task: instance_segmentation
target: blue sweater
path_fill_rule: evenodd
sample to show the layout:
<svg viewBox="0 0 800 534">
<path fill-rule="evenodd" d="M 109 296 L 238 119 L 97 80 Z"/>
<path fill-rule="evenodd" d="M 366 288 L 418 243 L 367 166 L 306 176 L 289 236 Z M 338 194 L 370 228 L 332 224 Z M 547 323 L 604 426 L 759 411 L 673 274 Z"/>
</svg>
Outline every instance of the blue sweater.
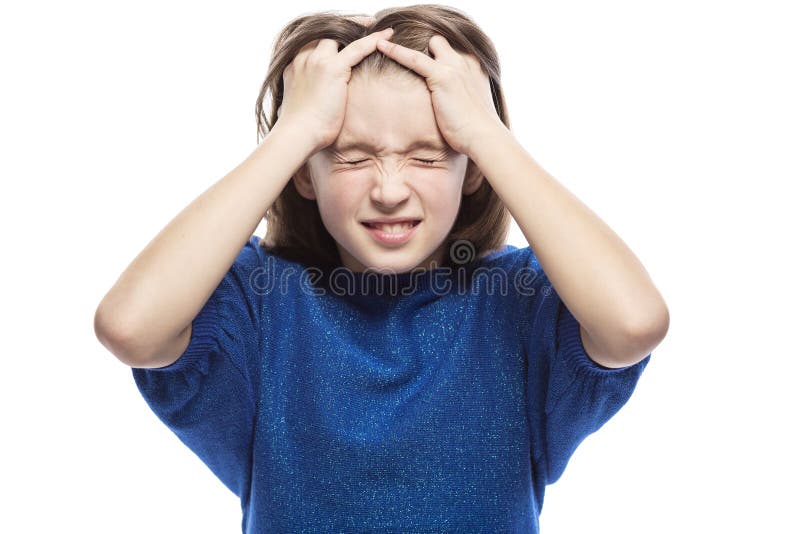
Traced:
<svg viewBox="0 0 800 534">
<path fill-rule="evenodd" d="M 546 485 L 559 479 L 576 447 L 614 415 L 628 401 L 651 354 L 634 366 L 606 369 L 590 359 L 583 348 L 576 319 L 562 303 L 530 248 L 509 246 L 467 267 L 395 274 L 308 269 L 268 252 L 253 235 L 192 323 L 191 342 L 174 364 L 156 369 L 132 368 L 136 385 L 153 412 L 241 499 L 243 533 L 383 531 L 514 532 L 537 533 Z"/>
</svg>

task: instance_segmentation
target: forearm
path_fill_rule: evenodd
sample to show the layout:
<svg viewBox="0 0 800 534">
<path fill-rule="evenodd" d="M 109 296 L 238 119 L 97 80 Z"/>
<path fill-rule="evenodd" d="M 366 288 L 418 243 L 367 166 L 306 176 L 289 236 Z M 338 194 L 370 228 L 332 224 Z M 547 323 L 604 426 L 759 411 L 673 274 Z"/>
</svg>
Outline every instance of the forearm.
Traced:
<svg viewBox="0 0 800 534">
<path fill-rule="evenodd" d="M 311 154 L 312 147 L 305 143 L 299 131 L 277 125 L 244 161 L 200 195 L 180 212 L 157 234 L 124 271 L 96 309 L 95 329 L 100 340 L 119 357 L 123 351 L 130 360 L 135 353 L 137 362 L 144 361 L 163 344 L 179 335 L 192 321 L 221 280 L 270 207 L 292 176 Z"/>
<path fill-rule="evenodd" d="M 509 210 L 535 253 L 554 288 L 581 325 L 597 342 L 612 349 L 626 342 L 642 342 L 644 347 L 654 338 L 665 333 L 668 321 L 666 305 L 642 264 L 621 239 L 600 218 L 538 164 L 505 127 L 493 129 L 470 155 Z"/>
</svg>

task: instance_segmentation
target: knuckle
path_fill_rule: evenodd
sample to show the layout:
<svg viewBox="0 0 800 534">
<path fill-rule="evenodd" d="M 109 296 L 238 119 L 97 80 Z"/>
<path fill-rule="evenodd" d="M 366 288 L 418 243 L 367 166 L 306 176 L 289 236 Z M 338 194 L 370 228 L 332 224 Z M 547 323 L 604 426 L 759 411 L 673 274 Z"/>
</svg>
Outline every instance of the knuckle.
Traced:
<svg viewBox="0 0 800 534">
<path fill-rule="evenodd" d="M 444 64 L 442 68 L 443 76 L 448 79 L 452 79 L 456 78 L 458 74 L 458 70 L 454 67 L 450 65 Z"/>
<path fill-rule="evenodd" d="M 375 18 L 371 16 L 353 16 L 348 18 L 362 25 L 366 26 L 375 22 Z"/>
<path fill-rule="evenodd" d="M 311 67 L 317 69 L 325 66 L 325 62 L 323 57 L 318 54 L 312 53 L 308 58 L 306 64 Z"/>
</svg>

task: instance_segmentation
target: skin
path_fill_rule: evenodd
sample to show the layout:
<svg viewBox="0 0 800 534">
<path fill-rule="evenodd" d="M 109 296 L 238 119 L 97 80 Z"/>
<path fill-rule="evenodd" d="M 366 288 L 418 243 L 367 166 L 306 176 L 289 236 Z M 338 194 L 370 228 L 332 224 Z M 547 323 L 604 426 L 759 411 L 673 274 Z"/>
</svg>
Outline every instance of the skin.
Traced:
<svg viewBox="0 0 800 534">
<path fill-rule="evenodd" d="M 446 258 L 445 241 L 457 217 L 462 195 L 472 194 L 480 185 L 481 176 L 476 166 L 470 164 L 468 156 L 456 151 L 446 143 L 438 129 L 426 83 L 418 79 L 386 75 L 376 78 L 354 77 L 348 85 L 347 109 L 341 132 L 334 143 L 310 157 L 306 169 L 295 178 L 295 187 L 304 198 L 317 200 L 324 225 L 335 240 L 344 266 L 357 273 L 370 268 L 384 272 L 402 272 L 440 267 Z M 359 221 L 381 217 L 408 217 L 422 220 L 411 239 L 403 245 L 385 245 L 376 241 Z M 440 144 L 440 149 L 418 148 L 408 152 L 406 147 L 427 137 Z M 374 147 L 339 150 L 343 143 L 368 143 Z"/>
<path fill-rule="evenodd" d="M 608 368 L 625 367 L 639 362 L 653 350 L 665 336 L 669 325 L 669 314 L 665 303 L 642 264 L 619 236 L 587 206 L 539 165 L 490 109 L 488 97 L 489 81 L 476 58 L 454 50 L 442 35 L 433 35 L 427 44 L 434 57 L 388 41 L 379 41 L 377 46 L 384 54 L 423 77 L 429 90 L 438 127 L 448 144 L 474 161 L 508 209 L 533 249 L 553 287 L 580 324 L 580 336 L 587 353 L 594 361 Z"/>
<path fill-rule="evenodd" d="M 370 141 L 379 147 L 348 161 L 365 160 L 366 169 L 339 169 L 328 156 L 315 153 L 303 168 L 307 171 L 294 182 L 301 195 L 317 199 L 325 226 L 337 241 L 344 264 L 356 272 L 368 266 L 404 271 L 417 265 L 426 266 L 443 257 L 442 242 L 454 220 L 461 194 L 470 194 L 480 185 L 467 160 L 488 180 L 521 229 L 557 293 L 580 324 L 581 341 L 590 358 L 609 369 L 637 364 L 665 338 L 669 323 L 668 308 L 640 261 L 619 237 L 598 216 L 538 164 L 500 120 L 493 105 L 490 80 L 476 57 L 454 50 L 442 35 L 433 35 L 427 45 L 433 57 L 386 40 L 376 42 L 377 49 L 424 80 L 425 92 L 381 79 L 372 87 L 359 80 L 350 80 L 343 123 L 333 144 L 341 143 L 344 134 L 357 141 Z M 425 226 L 407 244 L 387 250 L 375 243 L 359 221 L 380 216 L 423 217 Z M 459 154 L 445 170 L 416 169 L 413 158 L 401 151 L 412 139 L 432 134 L 435 129 L 450 149 Z"/>
</svg>

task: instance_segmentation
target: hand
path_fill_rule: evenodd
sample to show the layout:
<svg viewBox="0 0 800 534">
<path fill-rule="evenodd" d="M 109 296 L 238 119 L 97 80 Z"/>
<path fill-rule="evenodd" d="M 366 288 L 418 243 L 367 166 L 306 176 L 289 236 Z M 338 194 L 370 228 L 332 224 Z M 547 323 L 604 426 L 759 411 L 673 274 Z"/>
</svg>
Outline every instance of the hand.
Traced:
<svg viewBox="0 0 800 534">
<path fill-rule="evenodd" d="M 323 39 L 312 41 L 302 48 L 283 72 L 284 93 L 282 103 L 277 112 L 279 120 L 289 124 L 302 124 L 302 130 L 312 136 L 316 152 L 333 143 L 338 136 L 344 121 L 347 97 L 347 86 L 351 76 L 351 68 L 376 50 L 377 42 L 380 38 L 388 38 L 392 32 L 392 28 L 387 28 L 382 31 L 373 33 L 351 43 L 339 51 L 337 41 L 330 39 Z"/>
<path fill-rule="evenodd" d="M 482 68 L 477 58 L 471 55 L 460 53 L 453 49 L 445 37 L 437 34 L 430 38 L 428 46 L 435 58 L 392 42 L 378 42 L 378 49 L 387 56 L 424 77 L 430 93 L 435 117 L 438 127 L 446 142 L 455 150 L 472 157 L 472 149 L 481 137 L 486 134 L 487 129 L 499 125 L 505 128 L 494 106 L 489 78 Z"/>
</svg>

